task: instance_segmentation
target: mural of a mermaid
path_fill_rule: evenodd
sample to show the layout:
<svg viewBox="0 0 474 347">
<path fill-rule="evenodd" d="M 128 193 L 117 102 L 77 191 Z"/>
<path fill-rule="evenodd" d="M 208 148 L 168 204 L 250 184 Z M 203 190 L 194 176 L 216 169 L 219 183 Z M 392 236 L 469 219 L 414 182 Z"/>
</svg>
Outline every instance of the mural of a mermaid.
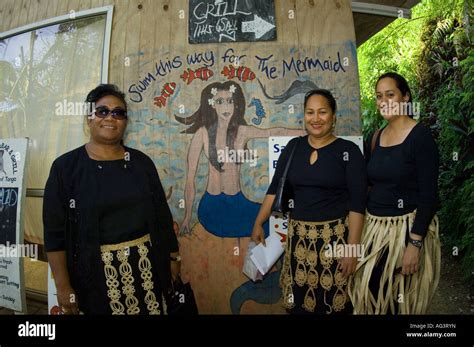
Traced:
<svg viewBox="0 0 474 347">
<path fill-rule="evenodd" d="M 258 159 L 258 155 L 247 147 L 247 142 L 254 138 L 267 138 L 271 136 L 293 136 L 302 134 L 302 130 L 280 128 L 262 129 L 247 124 L 244 118 L 246 101 L 242 89 L 239 84 L 233 81 L 228 81 L 223 83 L 216 82 L 208 85 L 202 90 L 199 109 L 191 116 L 187 117 L 175 116 L 176 120 L 181 123 L 190 126 L 181 133 L 193 134 L 187 157 L 188 172 L 185 188 L 185 215 L 181 225 L 180 234 L 185 235 L 193 232 L 190 226 L 192 214 L 192 208 L 196 193 L 195 186 L 196 173 L 201 152 L 204 151 L 209 163 L 208 181 L 206 190 L 199 203 L 198 212 L 198 219 L 202 226 L 209 232 L 219 237 L 237 238 L 250 236 L 255 218 L 261 205 L 251 201 L 242 193 L 240 183 L 240 166 L 244 161 L 252 162 Z M 264 228 L 268 236 L 268 223 Z"/>
</svg>

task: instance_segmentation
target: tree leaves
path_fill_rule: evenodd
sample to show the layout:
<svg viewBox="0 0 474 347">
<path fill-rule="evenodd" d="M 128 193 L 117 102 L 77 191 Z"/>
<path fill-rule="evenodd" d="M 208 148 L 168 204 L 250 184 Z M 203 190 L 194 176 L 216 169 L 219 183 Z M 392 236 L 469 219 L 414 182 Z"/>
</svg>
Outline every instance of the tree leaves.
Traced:
<svg viewBox="0 0 474 347">
<path fill-rule="evenodd" d="M 474 284 L 474 276 L 470 273 L 474 267 L 474 76 L 474 56 L 472 20 L 474 16 L 474 2 L 470 0 L 424 0 L 412 9 L 412 20 L 398 19 L 358 48 L 358 55 L 361 89 L 362 124 L 365 138 L 383 124 L 382 118 L 378 113 L 375 106 L 375 82 L 380 74 L 390 71 L 395 71 L 405 76 L 411 86 L 415 101 L 421 102 L 421 121 L 430 126 L 438 144 L 441 162 L 439 185 L 439 192 L 441 204 L 439 214 L 442 230 L 446 230 L 443 242 L 449 247 L 456 246 L 462 250 L 464 274 Z"/>
</svg>

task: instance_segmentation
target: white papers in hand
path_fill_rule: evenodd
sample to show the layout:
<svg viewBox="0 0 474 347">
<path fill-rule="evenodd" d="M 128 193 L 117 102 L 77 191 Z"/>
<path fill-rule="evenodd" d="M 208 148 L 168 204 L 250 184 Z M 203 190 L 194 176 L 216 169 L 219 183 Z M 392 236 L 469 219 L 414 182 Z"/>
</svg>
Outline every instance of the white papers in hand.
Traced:
<svg viewBox="0 0 474 347">
<path fill-rule="evenodd" d="M 282 254 L 284 251 L 284 244 L 281 243 L 280 238 L 277 234 L 272 232 L 265 240 L 266 246 L 261 243 L 252 249 L 251 253 L 250 258 L 257 268 L 262 275 L 266 274 L 271 268 Z"/>
<path fill-rule="evenodd" d="M 263 276 L 259 271 L 253 262 L 250 258 L 253 249 L 257 246 L 255 242 L 254 241 L 250 241 L 248 247 L 247 253 L 244 260 L 243 271 L 243 273 L 247 276 L 253 281 L 262 280 Z"/>
</svg>

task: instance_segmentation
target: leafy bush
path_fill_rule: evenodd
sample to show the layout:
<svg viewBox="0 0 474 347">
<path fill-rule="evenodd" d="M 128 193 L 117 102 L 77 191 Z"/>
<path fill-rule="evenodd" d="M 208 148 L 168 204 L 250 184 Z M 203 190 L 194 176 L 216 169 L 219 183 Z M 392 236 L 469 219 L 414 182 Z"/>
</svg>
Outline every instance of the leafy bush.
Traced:
<svg viewBox="0 0 474 347">
<path fill-rule="evenodd" d="M 438 213 L 443 244 L 449 248 L 457 247 L 462 258 L 463 269 L 467 280 L 474 284 L 472 273 L 474 266 L 474 112 L 474 55 L 472 21 L 474 5 L 470 0 L 425 0 L 412 9 L 412 20 L 398 19 L 358 48 L 359 69 L 361 89 L 362 124 L 365 138 L 384 123 L 382 119 L 377 113 L 374 98 L 374 88 L 376 79 L 384 72 L 395 71 L 405 76 L 412 88 L 414 99 L 421 103 L 421 121 L 430 127 L 437 142 L 440 153 L 440 164 L 439 192 L 441 205 Z"/>
<path fill-rule="evenodd" d="M 437 111 L 437 118 L 441 124 L 438 141 L 440 145 L 440 151 L 442 162 L 439 187 L 441 201 L 447 202 L 441 206 L 439 213 L 445 241 L 450 247 L 457 247 L 463 260 L 463 270 L 468 279 L 473 282 L 472 270 L 474 268 L 474 144 L 474 49 L 471 48 L 468 57 L 461 62 L 460 88 L 449 90 L 445 87 L 438 88 L 438 97 L 434 106 Z"/>
</svg>

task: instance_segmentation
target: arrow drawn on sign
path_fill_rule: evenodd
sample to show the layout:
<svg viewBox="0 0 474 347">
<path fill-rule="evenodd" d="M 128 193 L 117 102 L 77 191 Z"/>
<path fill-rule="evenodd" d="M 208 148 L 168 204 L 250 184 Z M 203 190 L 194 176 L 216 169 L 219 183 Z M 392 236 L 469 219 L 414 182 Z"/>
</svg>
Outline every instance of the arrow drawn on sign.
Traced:
<svg viewBox="0 0 474 347">
<path fill-rule="evenodd" d="M 276 26 L 264 20 L 257 15 L 255 13 L 253 21 L 242 22 L 242 32 L 254 32 L 255 34 L 256 40 L 260 38 L 275 27 Z"/>
</svg>

